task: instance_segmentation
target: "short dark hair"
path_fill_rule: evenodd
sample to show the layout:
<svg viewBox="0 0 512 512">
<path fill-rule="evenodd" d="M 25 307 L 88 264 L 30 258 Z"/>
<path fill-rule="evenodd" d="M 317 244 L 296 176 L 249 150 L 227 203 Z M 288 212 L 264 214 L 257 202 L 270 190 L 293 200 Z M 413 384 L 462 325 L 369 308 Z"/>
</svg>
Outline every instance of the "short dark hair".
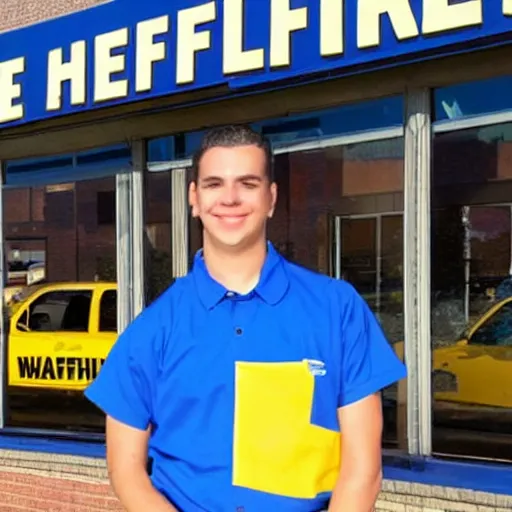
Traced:
<svg viewBox="0 0 512 512">
<path fill-rule="evenodd" d="M 192 163 L 192 181 L 197 182 L 199 175 L 199 168 L 201 160 L 207 150 L 217 147 L 229 148 L 249 145 L 258 147 L 264 151 L 266 160 L 266 174 L 270 181 L 273 181 L 273 159 L 271 147 L 269 140 L 263 135 L 252 128 L 248 125 L 240 124 L 242 125 L 228 125 L 214 128 L 208 131 L 203 138 L 200 146 L 193 156 Z"/>
</svg>

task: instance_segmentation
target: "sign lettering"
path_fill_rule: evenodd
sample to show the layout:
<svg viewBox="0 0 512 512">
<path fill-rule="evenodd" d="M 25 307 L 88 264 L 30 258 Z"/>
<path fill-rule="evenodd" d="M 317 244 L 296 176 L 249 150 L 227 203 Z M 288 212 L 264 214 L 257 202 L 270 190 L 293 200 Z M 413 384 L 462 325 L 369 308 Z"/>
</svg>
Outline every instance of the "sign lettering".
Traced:
<svg viewBox="0 0 512 512">
<path fill-rule="evenodd" d="M 92 358 L 58 357 L 25 356 L 17 358 L 20 379 L 35 380 L 65 380 L 70 381 L 75 380 L 83 380 L 90 381 L 95 379 L 106 359 Z"/>
<path fill-rule="evenodd" d="M 11 121 L 22 119 L 24 115 L 24 109 L 23 104 L 19 101 L 22 97 L 22 89 L 21 84 L 17 81 L 17 77 L 25 71 L 25 58 L 22 57 L 4 62 L 0 62 L 0 124 Z"/>
<path fill-rule="evenodd" d="M 300 76 L 310 73 L 370 63 L 401 56 L 415 55 L 458 43 L 508 33 L 512 28 L 512 0 L 498 0 L 489 3 L 484 12 L 482 0 L 317 0 L 298 7 L 288 0 L 206 0 L 190 7 L 185 0 L 145 0 L 153 5 L 154 18 L 144 19 L 144 4 L 135 0 L 115 0 L 109 4 L 24 29 L 23 36 L 11 41 L 17 31 L 0 34 L 0 125 L 11 125 L 99 107 L 106 102 L 119 103 L 226 83 L 235 88 Z M 47 48 L 43 32 L 64 34 L 60 46 Z M 108 9 L 107 21 L 100 32 L 90 20 Z M 30 30 L 40 35 L 41 40 L 30 41 Z M 83 16 L 88 16 L 89 23 L 79 23 Z M 128 20 L 126 11 L 137 13 Z M 67 34 L 76 34 L 75 40 L 69 40 Z M 50 41 L 59 41 L 59 37 L 50 37 Z"/>
</svg>

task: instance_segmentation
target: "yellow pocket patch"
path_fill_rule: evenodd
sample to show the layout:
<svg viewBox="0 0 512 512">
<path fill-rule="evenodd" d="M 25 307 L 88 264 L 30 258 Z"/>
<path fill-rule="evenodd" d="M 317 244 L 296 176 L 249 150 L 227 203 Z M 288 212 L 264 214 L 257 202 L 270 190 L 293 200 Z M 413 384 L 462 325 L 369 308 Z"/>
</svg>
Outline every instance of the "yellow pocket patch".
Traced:
<svg viewBox="0 0 512 512">
<path fill-rule="evenodd" d="M 298 362 L 268 363 L 238 362 L 236 366 L 235 416 L 233 458 L 233 484 L 250 489 L 294 498 L 311 499 L 321 493 L 330 491 L 334 488 L 340 464 L 340 452 L 341 438 L 340 433 L 311 424 L 311 417 L 315 383 L 315 378 L 309 371 L 307 361 Z"/>
</svg>

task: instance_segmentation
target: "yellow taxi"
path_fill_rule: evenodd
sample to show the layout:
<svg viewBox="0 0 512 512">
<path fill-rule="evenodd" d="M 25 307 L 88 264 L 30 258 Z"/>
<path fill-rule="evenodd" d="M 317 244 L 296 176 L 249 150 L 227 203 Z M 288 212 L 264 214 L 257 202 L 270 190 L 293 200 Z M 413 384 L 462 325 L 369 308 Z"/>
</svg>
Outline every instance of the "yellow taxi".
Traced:
<svg viewBox="0 0 512 512">
<path fill-rule="evenodd" d="M 91 282 L 74 282 L 72 283 L 40 284 L 25 289 L 15 300 L 10 309 L 9 331 L 7 348 L 8 356 L 8 385 L 12 387 L 56 389 L 82 392 L 97 375 L 117 336 L 117 283 Z"/>
<path fill-rule="evenodd" d="M 512 408 L 512 296 L 494 304 L 454 342 L 433 348 L 433 390 L 435 401 L 469 406 L 481 406 L 493 408 Z M 403 342 L 394 345 L 398 356 L 403 357 Z"/>
</svg>

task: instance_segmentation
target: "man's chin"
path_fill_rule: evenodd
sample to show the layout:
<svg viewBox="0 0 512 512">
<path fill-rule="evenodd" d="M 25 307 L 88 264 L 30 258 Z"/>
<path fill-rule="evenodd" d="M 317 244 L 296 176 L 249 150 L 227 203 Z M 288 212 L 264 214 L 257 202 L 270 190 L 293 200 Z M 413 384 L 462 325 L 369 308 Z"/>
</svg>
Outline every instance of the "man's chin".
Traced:
<svg viewBox="0 0 512 512">
<path fill-rule="evenodd" d="M 248 235 L 239 235 L 237 236 L 227 236 L 211 237 L 210 240 L 218 247 L 222 247 L 228 250 L 237 250 L 244 249 L 251 246 L 257 241 L 259 237 Z"/>
<path fill-rule="evenodd" d="M 244 237 L 240 237 L 242 238 L 220 238 L 218 242 L 220 246 L 221 245 L 227 247 L 225 248 L 230 248 L 235 249 L 244 247 L 248 245 L 248 239 Z"/>
</svg>

